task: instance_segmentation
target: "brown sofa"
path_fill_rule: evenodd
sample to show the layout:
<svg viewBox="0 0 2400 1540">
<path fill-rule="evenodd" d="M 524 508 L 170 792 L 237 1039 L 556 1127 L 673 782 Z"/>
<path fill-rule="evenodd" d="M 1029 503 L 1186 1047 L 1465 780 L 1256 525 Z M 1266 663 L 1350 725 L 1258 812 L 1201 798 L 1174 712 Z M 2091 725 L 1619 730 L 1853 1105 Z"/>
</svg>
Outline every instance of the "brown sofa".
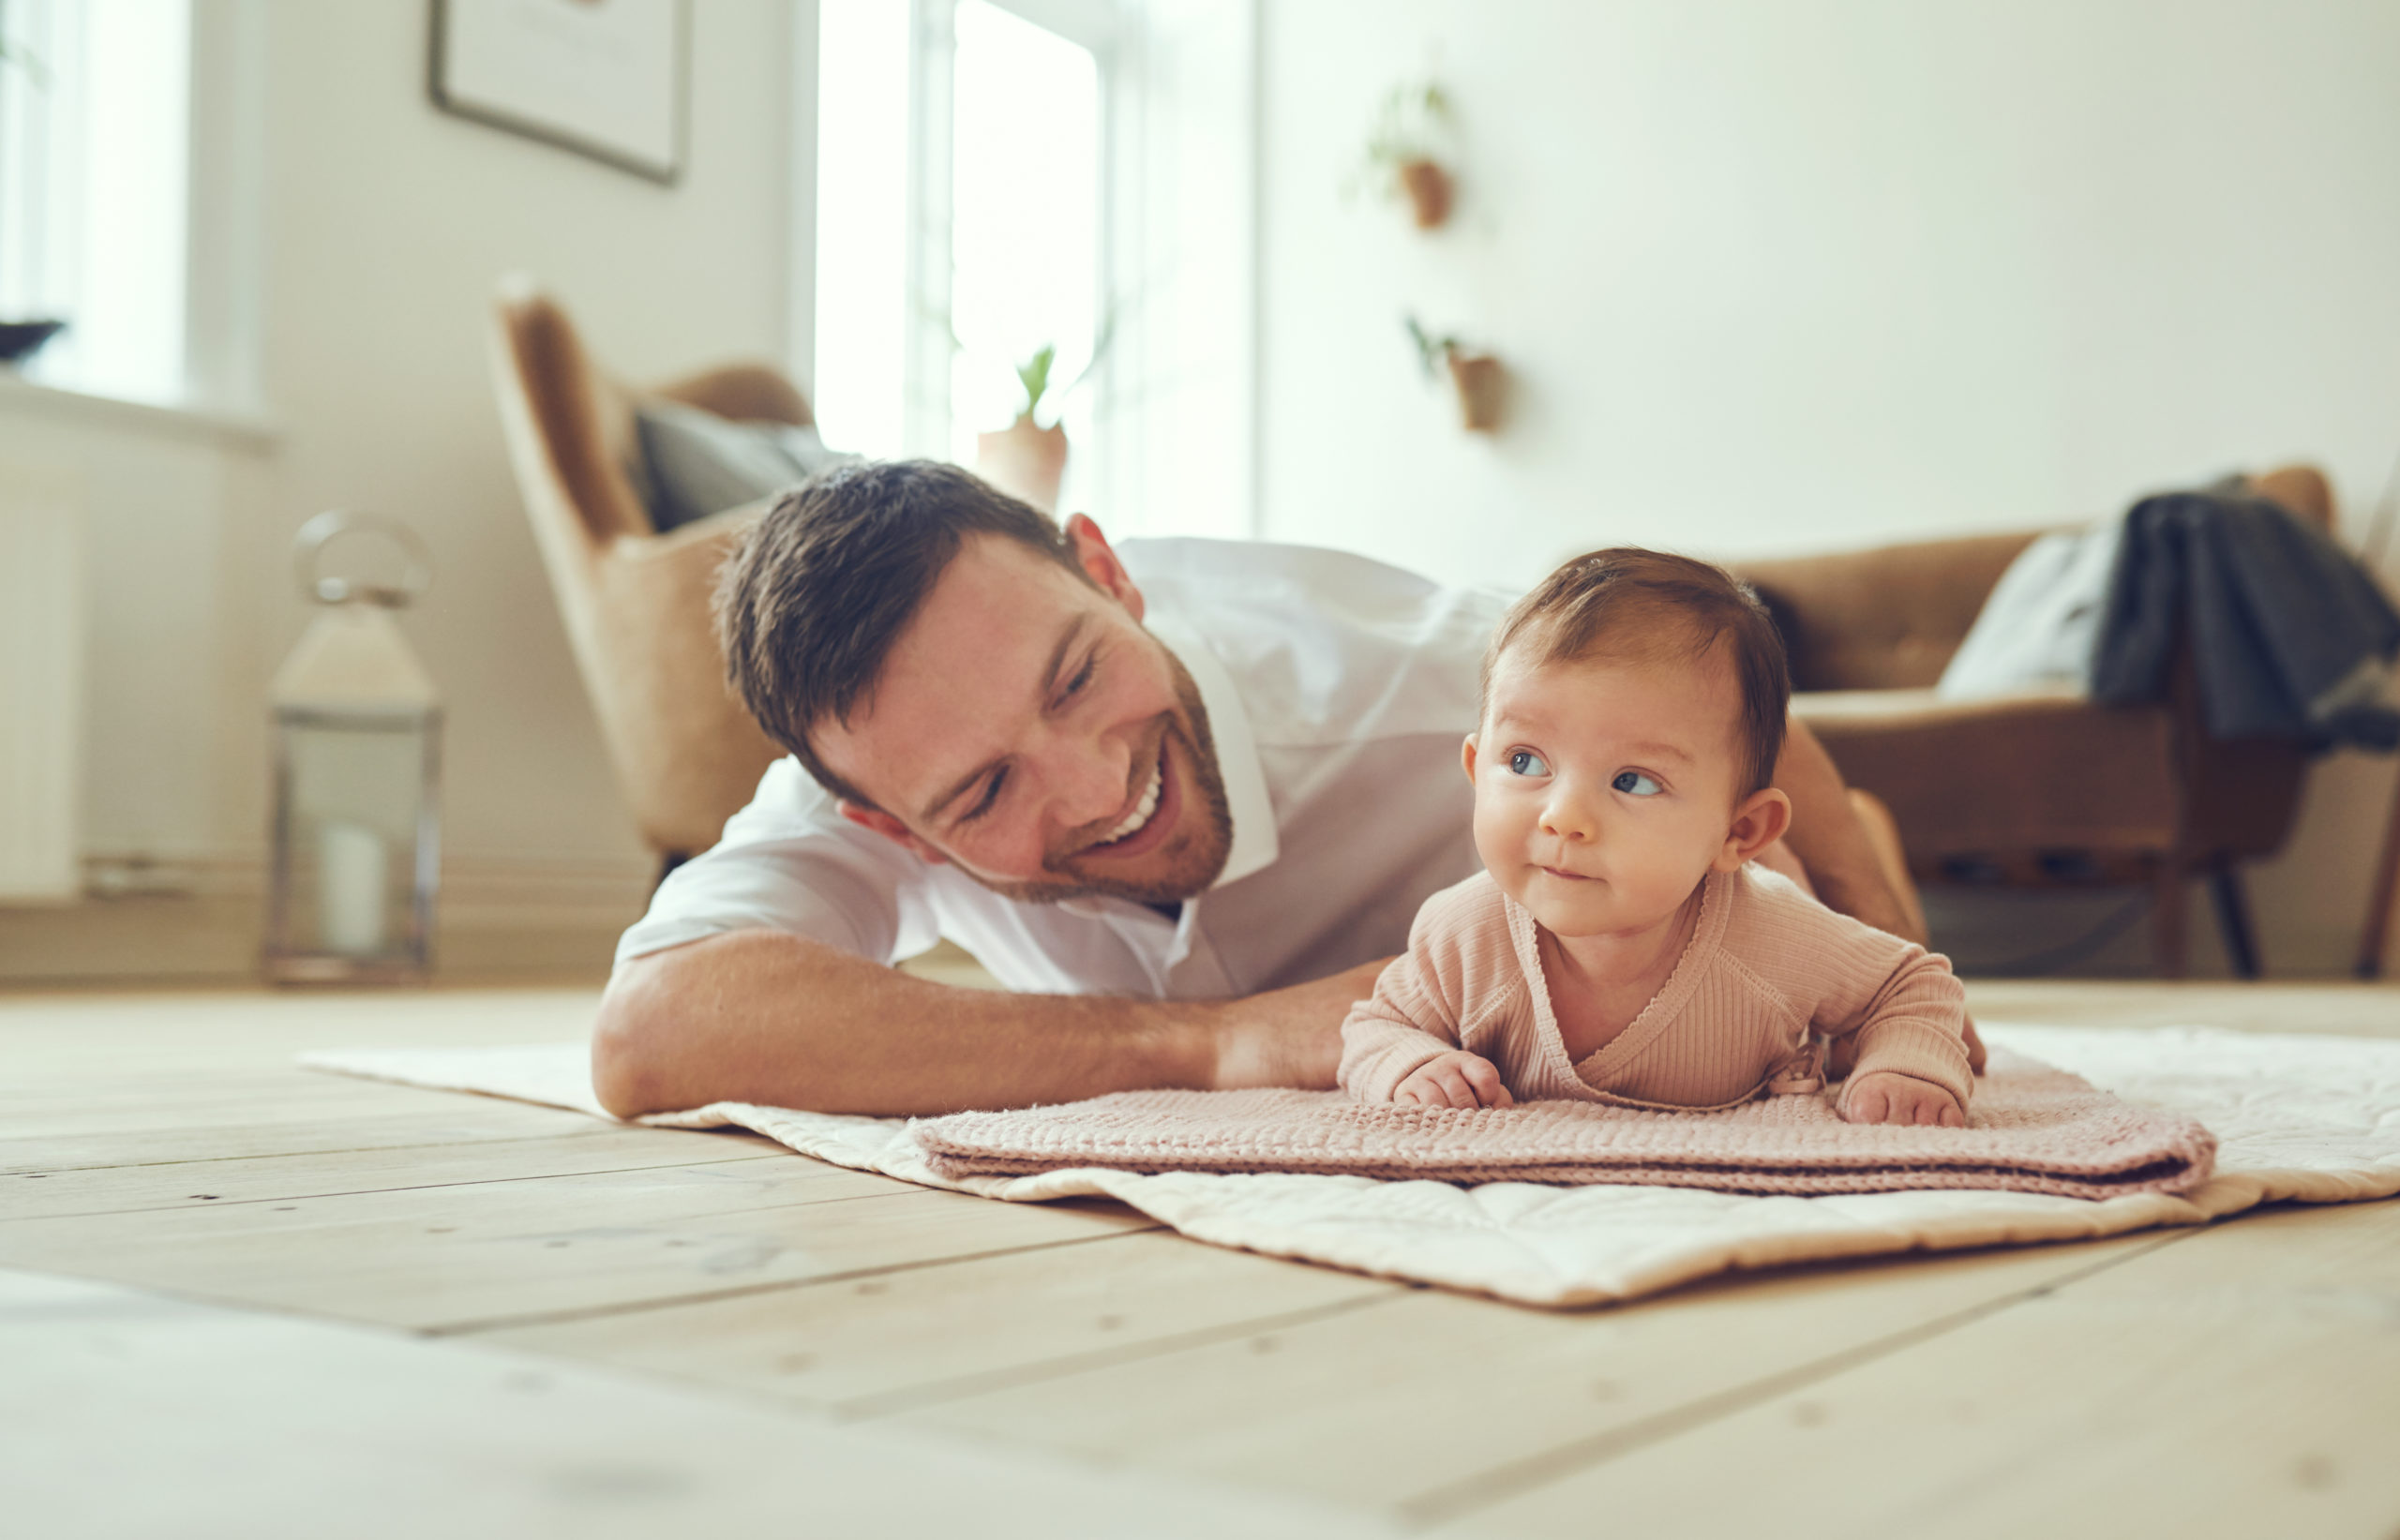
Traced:
<svg viewBox="0 0 2400 1540">
<path fill-rule="evenodd" d="M 657 534 L 633 481 L 635 391 L 592 364 L 563 310 L 522 278 L 505 282 L 496 308 L 491 357 L 504 433 L 524 501 L 608 751 L 641 834 L 667 866 L 713 845 L 726 820 L 749 800 L 766 766 L 781 754 L 726 685 L 722 655 L 710 617 L 716 570 L 759 508 L 736 509 Z M 729 418 L 810 424 L 809 405 L 784 375 L 765 366 L 734 366 L 655 386 L 651 392 Z"/>
<path fill-rule="evenodd" d="M 2039 530 L 1741 565 L 1780 623 L 1790 649 L 1797 713 L 1820 735 L 1847 779 L 1889 805 L 1918 880 L 2048 888 L 2144 882 L 2153 890 L 2153 961 L 2160 974 L 2179 977 L 2185 968 L 2184 880 L 2210 877 L 2231 963 L 2242 976 L 2256 977 L 2259 965 L 2239 877 L 2239 862 L 2272 854 L 2290 830 L 2306 762 L 2296 746 L 2276 740 L 2211 740 L 2202 727 L 2187 647 L 2174 672 L 2170 699 L 2155 707 L 2103 708 L 2063 692 L 1973 702 L 1937 701 L 1931 689 L 2002 574 Z M 2331 529 L 2331 490 L 2318 471 L 2294 466 L 2254 480 L 2270 498 Z"/>
</svg>

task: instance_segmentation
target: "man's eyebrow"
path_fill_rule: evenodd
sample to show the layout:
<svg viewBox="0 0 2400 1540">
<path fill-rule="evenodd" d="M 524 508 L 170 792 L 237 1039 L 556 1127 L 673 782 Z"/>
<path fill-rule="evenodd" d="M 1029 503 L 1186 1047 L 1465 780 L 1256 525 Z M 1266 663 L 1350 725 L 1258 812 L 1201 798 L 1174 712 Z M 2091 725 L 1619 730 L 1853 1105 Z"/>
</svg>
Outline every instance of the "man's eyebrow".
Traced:
<svg viewBox="0 0 2400 1540">
<path fill-rule="evenodd" d="M 1061 634 L 1047 662 L 1042 677 L 1042 699 L 1046 702 L 1055 692 L 1058 680 L 1068 655 L 1090 620 L 1088 613 L 1076 615 Z M 919 823 L 930 825 L 940 813 L 963 796 L 994 769 L 1003 755 L 981 763 L 929 801 L 919 816 Z"/>
</svg>

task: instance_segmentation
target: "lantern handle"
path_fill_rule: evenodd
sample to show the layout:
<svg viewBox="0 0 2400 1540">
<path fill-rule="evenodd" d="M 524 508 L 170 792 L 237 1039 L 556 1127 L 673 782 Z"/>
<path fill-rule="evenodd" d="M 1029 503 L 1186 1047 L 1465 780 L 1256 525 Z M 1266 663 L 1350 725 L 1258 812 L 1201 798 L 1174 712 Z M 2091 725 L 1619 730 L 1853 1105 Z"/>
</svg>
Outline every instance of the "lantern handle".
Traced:
<svg viewBox="0 0 2400 1540">
<path fill-rule="evenodd" d="M 408 527 L 393 521 L 338 509 L 317 515 L 301 527 L 294 540 L 295 569 L 302 592 L 313 601 L 331 605 L 362 602 L 388 608 L 402 608 L 426 592 L 431 578 L 430 555 L 421 539 Z M 370 584 L 351 578 L 322 576 L 318 569 L 324 549 L 340 537 L 352 534 L 380 536 L 400 550 L 404 564 L 398 585 Z"/>
</svg>

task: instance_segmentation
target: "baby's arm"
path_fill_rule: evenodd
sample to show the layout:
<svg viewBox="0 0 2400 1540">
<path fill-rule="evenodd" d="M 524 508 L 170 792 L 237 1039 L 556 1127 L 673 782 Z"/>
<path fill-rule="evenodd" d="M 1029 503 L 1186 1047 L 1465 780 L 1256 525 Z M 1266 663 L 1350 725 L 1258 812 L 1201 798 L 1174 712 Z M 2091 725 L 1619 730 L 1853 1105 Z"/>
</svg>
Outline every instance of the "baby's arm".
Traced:
<svg viewBox="0 0 2400 1540">
<path fill-rule="evenodd" d="M 1841 921 L 1842 934 L 1827 937 L 1831 989 L 1818 1007 L 1814 1024 L 1830 1037 L 1852 1036 L 1857 1057 L 1838 1106 L 1840 1115 L 1851 1122 L 1963 1126 L 1973 1080 L 1967 1054 L 1965 993 L 1943 957 L 1851 921 Z"/>
<path fill-rule="evenodd" d="M 1417 1106 L 1515 1106 L 1492 1062 L 1461 1043 L 1467 999 L 1479 989 L 1468 979 L 1475 966 L 1487 966 L 1495 934 L 1505 953 L 1505 912 L 1490 878 L 1472 878 L 1427 898 L 1409 928 L 1409 949 L 1384 966 L 1372 997 L 1358 1001 L 1342 1025 L 1342 1088 L 1360 1101 L 1397 1101 Z"/>
<path fill-rule="evenodd" d="M 1357 1099 L 1472 1107 L 1482 1103 L 1466 1076 L 1465 1064 L 1481 1065 L 1487 1084 L 1507 1096 L 1489 1062 L 1460 1048 L 1454 1014 L 1443 1008 L 1438 981 L 1415 945 L 1384 968 L 1372 997 L 1354 1004 L 1342 1025 L 1343 1052 L 1338 1074 L 1339 1084 Z M 1466 1093 L 1463 1100 L 1453 1096 L 1453 1084 Z"/>
</svg>

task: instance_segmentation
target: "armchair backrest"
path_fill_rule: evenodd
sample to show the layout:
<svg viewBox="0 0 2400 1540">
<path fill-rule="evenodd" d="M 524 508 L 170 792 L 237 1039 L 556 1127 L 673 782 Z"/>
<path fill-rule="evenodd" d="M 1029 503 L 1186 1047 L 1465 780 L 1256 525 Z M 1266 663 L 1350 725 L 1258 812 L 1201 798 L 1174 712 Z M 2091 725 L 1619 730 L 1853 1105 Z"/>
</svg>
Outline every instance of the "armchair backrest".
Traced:
<svg viewBox="0 0 2400 1540">
<path fill-rule="evenodd" d="M 1928 688 L 1936 683 L 2007 566 L 2044 531 L 2027 531 L 1890 546 L 1869 550 L 1741 564 L 1736 572 L 1757 589 L 1785 637 L 1795 691 L 1821 691 Z M 2313 467 L 2295 464 L 2249 479 L 2254 490 L 2330 531 L 2333 523 L 2331 489 L 2324 476 Z"/>
<path fill-rule="evenodd" d="M 629 810 L 652 847 L 668 857 L 694 855 L 714 844 L 725 821 L 749 800 L 766 766 L 781 754 L 728 687 L 711 607 L 717 570 L 760 509 L 732 509 L 658 535 L 635 485 L 635 396 L 590 360 L 562 307 L 519 278 L 505 285 L 497 306 L 492 338 L 495 386 L 512 461 L 569 641 Z M 662 387 L 656 393 L 722 415 L 809 424 L 808 403 L 784 376 L 762 365 L 716 368 Z"/>
</svg>

